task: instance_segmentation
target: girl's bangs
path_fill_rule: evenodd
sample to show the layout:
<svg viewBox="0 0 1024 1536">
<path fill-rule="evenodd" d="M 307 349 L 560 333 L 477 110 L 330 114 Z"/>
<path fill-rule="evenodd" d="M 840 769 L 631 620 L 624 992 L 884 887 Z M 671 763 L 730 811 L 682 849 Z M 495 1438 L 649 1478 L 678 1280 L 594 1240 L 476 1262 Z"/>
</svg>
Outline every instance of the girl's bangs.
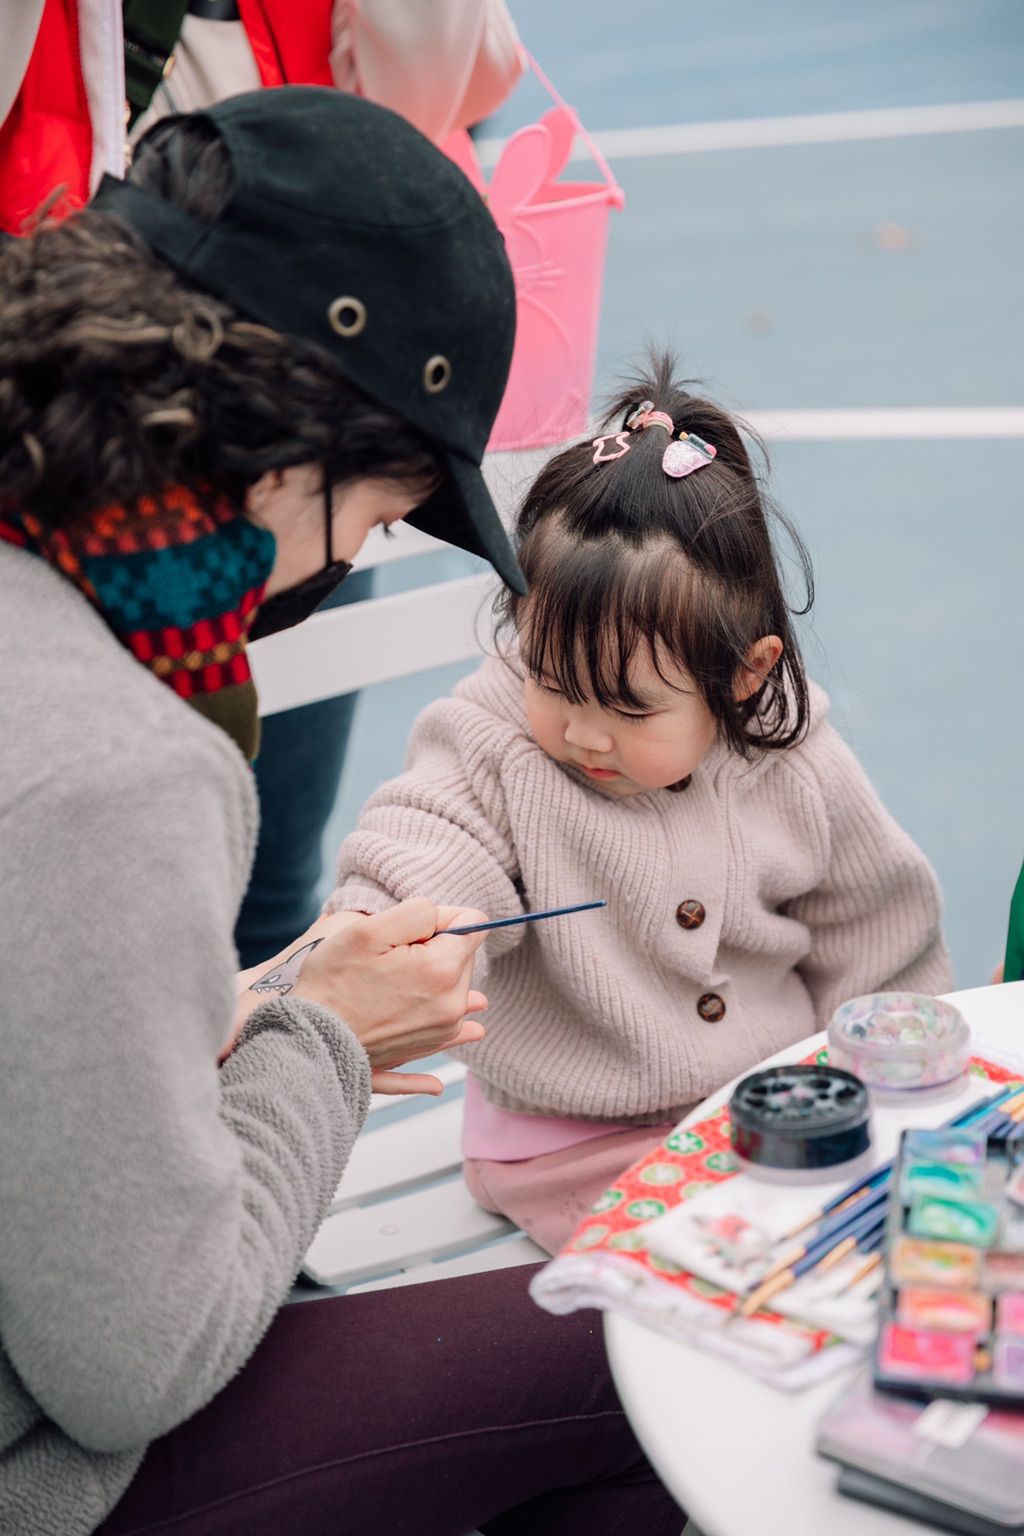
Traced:
<svg viewBox="0 0 1024 1536">
<path fill-rule="evenodd" d="M 680 551 L 662 540 L 638 550 L 614 538 L 580 545 L 551 529 L 535 545 L 524 571 L 530 588 L 529 597 L 516 600 L 514 616 L 519 629 L 523 662 L 532 677 L 552 682 L 572 704 L 593 700 L 606 709 L 624 706 L 637 711 L 649 708 L 652 701 L 638 693 L 630 677 L 637 652 L 648 656 L 665 686 L 678 689 L 678 681 L 665 673 L 668 662 L 691 673 L 688 616 L 699 580 Z"/>
</svg>

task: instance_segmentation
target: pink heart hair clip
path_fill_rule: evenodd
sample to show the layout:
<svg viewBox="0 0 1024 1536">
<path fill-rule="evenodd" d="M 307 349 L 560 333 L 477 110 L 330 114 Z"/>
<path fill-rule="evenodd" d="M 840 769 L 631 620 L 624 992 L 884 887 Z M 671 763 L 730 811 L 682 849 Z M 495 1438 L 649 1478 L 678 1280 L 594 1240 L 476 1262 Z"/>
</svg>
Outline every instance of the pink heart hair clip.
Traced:
<svg viewBox="0 0 1024 1536">
<path fill-rule="evenodd" d="M 717 455 L 717 449 L 695 434 L 682 432 L 678 441 L 669 441 L 662 459 L 662 468 L 665 474 L 676 479 L 682 478 L 710 464 Z"/>
<path fill-rule="evenodd" d="M 610 434 L 593 440 L 592 445 L 595 450 L 592 461 L 595 465 L 613 461 L 622 457 L 628 452 L 630 446 L 627 432 L 623 431 L 615 434 Z M 605 444 L 614 443 L 618 445 L 618 452 L 609 452 L 605 450 Z"/>
</svg>

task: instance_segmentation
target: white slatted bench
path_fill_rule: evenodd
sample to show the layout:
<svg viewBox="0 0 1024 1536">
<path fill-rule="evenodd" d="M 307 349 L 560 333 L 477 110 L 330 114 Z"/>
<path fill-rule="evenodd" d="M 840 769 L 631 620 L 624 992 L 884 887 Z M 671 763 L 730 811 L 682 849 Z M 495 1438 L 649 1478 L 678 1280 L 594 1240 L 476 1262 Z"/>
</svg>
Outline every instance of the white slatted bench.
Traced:
<svg viewBox="0 0 1024 1536">
<path fill-rule="evenodd" d="M 461 1087 L 466 1069 L 452 1060 L 429 1068 L 445 1082 L 446 1094 L 439 1100 L 420 1098 L 411 1112 L 409 1100 L 375 1095 L 366 1124 L 326 1217 L 303 1263 L 307 1280 L 336 1290 L 359 1292 L 538 1261 L 547 1255 L 507 1220 L 485 1211 L 473 1202 L 461 1179 Z M 494 578 L 484 573 L 318 613 L 301 626 L 253 645 L 250 652 L 263 715 L 273 713 L 478 656 L 485 637 Z M 366 567 L 446 549 L 444 545 L 402 524 L 391 541 L 373 534 L 358 565 Z M 488 476 L 497 497 L 507 504 L 532 477 L 546 452 L 488 461 Z"/>
</svg>

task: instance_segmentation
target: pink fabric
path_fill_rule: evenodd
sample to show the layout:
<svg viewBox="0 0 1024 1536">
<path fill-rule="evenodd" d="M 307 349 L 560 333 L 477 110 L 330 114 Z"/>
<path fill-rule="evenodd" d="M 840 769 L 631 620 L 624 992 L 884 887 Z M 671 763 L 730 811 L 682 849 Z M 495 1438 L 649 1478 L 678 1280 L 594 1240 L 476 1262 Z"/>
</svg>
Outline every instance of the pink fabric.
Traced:
<svg viewBox="0 0 1024 1536">
<path fill-rule="evenodd" d="M 518 1162 L 469 1159 L 464 1165 L 464 1178 L 471 1195 L 482 1207 L 508 1217 L 551 1255 L 561 1251 L 600 1196 L 627 1169 L 661 1141 L 669 1127 L 646 1127 L 609 1133 L 587 1143 Z"/>
<path fill-rule="evenodd" d="M 427 4 L 402 0 L 335 0 L 332 12 L 332 43 L 330 64 L 335 86 L 396 110 L 434 142 L 443 143 L 454 131 L 475 125 L 496 110 L 511 92 L 524 70 L 517 32 L 504 0 L 432 0 Z"/>
<path fill-rule="evenodd" d="M 610 1131 L 627 1128 L 569 1118 L 526 1114 L 504 1110 L 488 1102 L 474 1077 L 470 1073 L 466 1082 L 462 1147 L 464 1157 L 508 1162 L 534 1158 L 566 1149 L 584 1142 L 608 1136 Z"/>
</svg>

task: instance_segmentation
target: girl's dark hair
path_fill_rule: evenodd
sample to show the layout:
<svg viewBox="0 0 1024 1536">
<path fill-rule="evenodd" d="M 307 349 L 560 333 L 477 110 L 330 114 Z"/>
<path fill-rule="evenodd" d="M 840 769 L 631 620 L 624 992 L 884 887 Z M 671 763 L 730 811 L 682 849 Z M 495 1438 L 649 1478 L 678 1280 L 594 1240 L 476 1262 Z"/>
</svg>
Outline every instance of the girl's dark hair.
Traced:
<svg viewBox="0 0 1024 1536">
<path fill-rule="evenodd" d="M 365 477 L 420 481 L 426 496 L 440 474 L 440 462 L 428 438 L 347 381 L 325 351 L 247 320 L 229 304 L 182 281 L 122 220 L 86 209 L 59 223 L 42 223 L 31 236 L 6 241 L 0 249 L 0 499 L 9 499 L 55 528 L 108 503 L 159 495 L 171 484 L 238 498 L 268 470 L 309 462 L 322 463 L 332 485 Z M 130 180 L 206 222 L 217 219 L 231 188 L 230 162 L 215 128 L 204 118 L 158 124 L 139 142 Z"/>
<path fill-rule="evenodd" d="M 592 697 L 603 706 L 642 710 L 648 703 L 630 685 L 630 661 L 644 646 L 664 680 L 666 664 L 676 663 L 693 677 L 716 721 L 721 739 L 745 757 L 763 749 L 785 749 L 802 738 L 808 718 L 807 682 L 773 548 L 769 520 L 779 523 L 792 540 L 807 595 L 798 613 L 807 613 L 814 598 L 809 555 L 789 522 L 768 504 L 736 422 L 725 411 L 676 380 L 673 357 L 657 353 L 648 371 L 628 381 L 605 417 L 606 429 L 621 423 L 646 399 L 672 418 L 675 432 L 692 432 L 718 449 L 713 462 L 682 479 L 669 478 L 660 465 L 669 436 L 657 426 L 629 433 L 629 452 L 612 461 L 595 464 L 590 441 L 570 446 L 547 463 L 526 498 L 516 524 L 519 559 L 530 589 L 526 599 L 507 591 L 498 602 L 502 618 L 520 630 L 525 665 L 532 674 L 547 673 L 574 704 Z M 733 685 L 753 643 L 766 634 L 779 636 L 785 648 L 779 661 L 745 702 L 734 699 Z"/>
</svg>

